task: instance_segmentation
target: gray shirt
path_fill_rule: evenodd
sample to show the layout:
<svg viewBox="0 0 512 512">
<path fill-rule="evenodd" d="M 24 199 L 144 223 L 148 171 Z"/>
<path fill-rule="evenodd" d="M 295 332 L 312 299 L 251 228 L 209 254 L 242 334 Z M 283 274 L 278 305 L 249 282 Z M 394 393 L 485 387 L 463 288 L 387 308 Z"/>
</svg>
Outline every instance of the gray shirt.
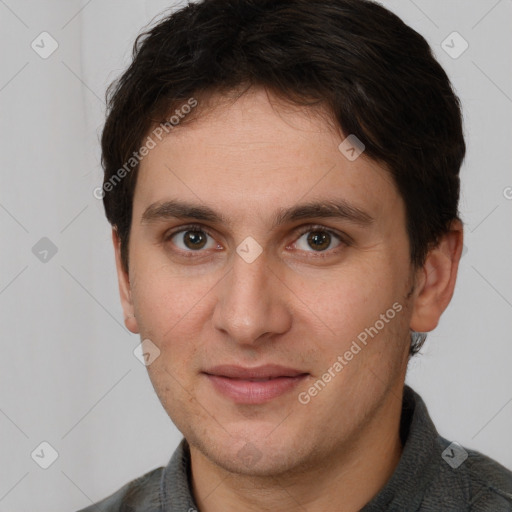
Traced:
<svg viewBox="0 0 512 512">
<path fill-rule="evenodd" d="M 400 431 L 401 440 L 404 448 L 398 465 L 387 483 L 371 501 L 364 506 L 361 512 L 380 512 L 385 511 L 418 512 L 512 512 L 512 472 L 495 461 L 480 453 L 451 442 L 439 435 L 428 413 L 425 403 L 417 393 L 406 385 L 404 389 Z M 111 496 L 98 503 L 84 509 L 80 512 L 198 512 L 192 493 L 189 444 L 183 438 L 166 468 L 158 468 L 127 484 Z"/>
</svg>

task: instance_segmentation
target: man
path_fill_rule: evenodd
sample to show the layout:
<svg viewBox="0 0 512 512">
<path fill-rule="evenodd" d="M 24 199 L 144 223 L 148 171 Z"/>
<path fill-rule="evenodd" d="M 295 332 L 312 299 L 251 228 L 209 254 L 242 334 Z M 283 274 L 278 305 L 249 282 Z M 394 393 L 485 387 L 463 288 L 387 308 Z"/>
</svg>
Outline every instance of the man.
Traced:
<svg viewBox="0 0 512 512">
<path fill-rule="evenodd" d="M 110 91 L 109 110 L 102 138 L 104 181 L 101 192 L 113 235 L 121 299 L 127 328 L 140 336 L 150 379 L 165 409 L 184 437 L 166 468 L 155 469 L 87 510 L 176 511 L 413 511 L 512 510 L 512 473 L 486 456 L 453 443 L 438 435 L 420 396 L 404 384 L 408 360 L 415 355 L 453 297 L 464 231 L 458 215 L 459 171 L 465 152 L 459 103 L 443 70 L 433 57 L 426 41 L 382 6 L 365 0 L 206 0 L 178 10 L 137 40 L 132 64 Z"/>
</svg>

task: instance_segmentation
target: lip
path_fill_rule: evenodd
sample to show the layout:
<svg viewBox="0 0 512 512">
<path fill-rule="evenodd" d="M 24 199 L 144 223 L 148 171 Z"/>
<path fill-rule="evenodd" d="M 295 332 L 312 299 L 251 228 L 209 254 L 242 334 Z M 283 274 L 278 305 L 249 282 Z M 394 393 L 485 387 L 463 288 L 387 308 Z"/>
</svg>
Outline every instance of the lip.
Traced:
<svg viewBox="0 0 512 512">
<path fill-rule="evenodd" d="M 203 372 L 216 390 L 236 403 L 245 404 L 258 404 L 267 402 L 290 391 L 306 378 L 309 374 L 301 371 L 276 365 L 267 365 L 250 368 L 245 368 L 238 366 L 222 365 L 211 368 L 207 371 Z M 254 379 L 269 379 L 255 381 Z"/>
<path fill-rule="evenodd" d="M 211 368 L 203 372 L 208 374 L 236 379 L 258 379 L 265 378 L 288 377 L 294 377 L 308 373 L 302 371 L 277 365 L 270 364 L 249 368 L 233 365 L 219 365 Z"/>
</svg>

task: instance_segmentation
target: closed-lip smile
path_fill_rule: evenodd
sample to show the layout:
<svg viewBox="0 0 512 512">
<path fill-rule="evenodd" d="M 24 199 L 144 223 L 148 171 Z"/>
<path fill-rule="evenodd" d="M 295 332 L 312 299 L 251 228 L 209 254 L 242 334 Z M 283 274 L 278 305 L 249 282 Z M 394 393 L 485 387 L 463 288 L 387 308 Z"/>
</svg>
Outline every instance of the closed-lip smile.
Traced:
<svg viewBox="0 0 512 512">
<path fill-rule="evenodd" d="M 229 398 L 236 403 L 255 404 L 267 402 L 291 390 L 309 374 L 306 372 L 274 364 L 269 364 L 256 367 L 244 367 L 233 365 L 220 365 L 212 367 L 203 372 L 208 378 L 216 391 Z"/>
</svg>

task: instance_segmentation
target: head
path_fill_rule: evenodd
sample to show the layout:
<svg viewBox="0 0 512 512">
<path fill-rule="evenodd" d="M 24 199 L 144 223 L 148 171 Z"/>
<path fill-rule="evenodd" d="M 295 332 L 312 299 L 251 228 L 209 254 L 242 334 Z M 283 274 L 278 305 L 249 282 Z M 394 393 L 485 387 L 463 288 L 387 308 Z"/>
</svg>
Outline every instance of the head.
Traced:
<svg viewBox="0 0 512 512">
<path fill-rule="evenodd" d="M 152 383 L 170 417 L 191 443 L 219 464 L 236 471 L 278 473 L 329 454 L 384 412 L 384 405 L 403 384 L 408 360 L 421 346 L 411 342 L 411 333 L 432 331 L 452 297 L 462 245 L 462 226 L 458 215 L 459 171 L 465 151 L 459 102 L 442 67 L 435 60 L 425 39 L 380 5 L 364 0 L 206 0 L 177 10 L 136 40 L 131 67 L 109 88 L 109 111 L 102 138 L 104 206 L 112 227 L 121 296 L 127 327 L 157 347 L 159 356 L 147 367 Z M 213 387 L 207 371 L 224 364 L 247 367 L 274 364 L 295 368 L 305 375 L 294 390 L 260 404 L 240 404 L 224 397 Z M 249 468 L 236 458 L 249 440 L 259 459 Z"/>
</svg>

